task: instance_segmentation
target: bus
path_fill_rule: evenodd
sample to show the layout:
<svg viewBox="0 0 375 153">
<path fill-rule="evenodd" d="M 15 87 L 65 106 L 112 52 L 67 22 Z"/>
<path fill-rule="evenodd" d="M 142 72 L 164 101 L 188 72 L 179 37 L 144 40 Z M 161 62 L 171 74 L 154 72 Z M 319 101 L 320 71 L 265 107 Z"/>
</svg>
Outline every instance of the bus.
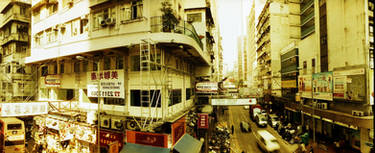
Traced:
<svg viewBox="0 0 375 153">
<path fill-rule="evenodd" d="M 24 123 L 22 120 L 15 118 L 0 118 L 0 153 L 21 153 L 25 152 L 25 128 Z"/>
</svg>

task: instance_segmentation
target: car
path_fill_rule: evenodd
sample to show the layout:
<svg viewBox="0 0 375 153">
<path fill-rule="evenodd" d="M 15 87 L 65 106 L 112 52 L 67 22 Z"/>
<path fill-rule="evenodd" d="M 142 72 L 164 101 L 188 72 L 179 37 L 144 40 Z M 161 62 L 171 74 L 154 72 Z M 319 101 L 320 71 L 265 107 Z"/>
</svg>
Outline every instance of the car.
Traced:
<svg viewBox="0 0 375 153">
<path fill-rule="evenodd" d="M 267 127 L 267 117 L 263 114 L 257 114 L 256 119 L 256 124 L 260 127 Z"/>
<path fill-rule="evenodd" d="M 250 109 L 249 108 L 249 105 L 245 105 L 243 108 L 246 110 Z"/>
<path fill-rule="evenodd" d="M 259 130 L 254 133 L 254 136 L 256 140 L 257 145 L 263 150 L 266 152 L 271 153 L 279 153 L 280 151 L 280 145 L 276 138 L 270 133 L 268 131 L 264 130 Z"/>
<path fill-rule="evenodd" d="M 274 114 L 270 114 L 268 118 L 268 124 L 272 127 L 274 128 L 278 125 L 276 124 L 280 124 L 280 121 L 278 116 Z"/>
<path fill-rule="evenodd" d="M 241 121 L 240 123 L 240 127 L 242 132 L 251 132 L 251 129 L 250 124 L 244 121 Z"/>
</svg>

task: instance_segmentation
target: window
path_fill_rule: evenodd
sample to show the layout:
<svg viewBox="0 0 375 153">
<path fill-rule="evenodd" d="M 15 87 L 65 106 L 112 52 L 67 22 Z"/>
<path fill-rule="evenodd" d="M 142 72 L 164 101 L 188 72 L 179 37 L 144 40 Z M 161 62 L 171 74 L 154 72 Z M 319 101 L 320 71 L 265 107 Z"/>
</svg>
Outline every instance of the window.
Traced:
<svg viewBox="0 0 375 153">
<path fill-rule="evenodd" d="M 186 88 L 186 100 L 189 100 L 191 96 L 192 92 L 191 93 L 191 88 Z"/>
<path fill-rule="evenodd" d="M 125 100 L 121 98 L 104 98 L 104 104 L 113 105 L 125 105 Z"/>
<path fill-rule="evenodd" d="M 133 1 L 131 4 L 131 19 L 134 19 L 132 20 L 139 18 L 141 18 L 142 17 L 143 5 L 142 1 Z"/>
<path fill-rule="evenodd" d="M 100 10 L 94 13 L 93 14 L 93 28 L 96 29 L 103 27 L 105 27 L 107 25 L 105 21 L 106 19 L 111 18 L 115 19 L 116 15 L 116 9 L 109 8 L 105 8 L 107 9 Z"/>
<path fill-rule="evenodd" d="M 120 15 L 121 21 L 124 21 L 131 20 L 131 10 L 130 5 L 126 4 L 120 8 Z"/>
<path fill-rule="evenodd" d="M 80 72 L 80 63 L 81 62 L 77 61 L 75 62 L 74 63 L 74 72 L 77 72 L 75 73 Z"/>
<path fill-rule="evenodd" d="M 80 28 L 80 19 L 75 19 L 77 20 L 73 20 L 71 24 L 71 36 L 77 36 Z"/>
<path fill-rule="evenodd" d="M 116 56 L 116 69 L 123 69 L 123 62 L 124 64 L 123 60 L 123 56 Z"/>
<path fill-rule="evenodd" d="M 80 22 L 80 34 L 82 34 L 86 32 L 88 32 L 88 20 L 86 19 L 81 19 Z"/>
<path fill-rule="evenodd" d="M 193 14 L 188 14 L 187 17 L 188 22 L 201 22 L 202 20 L 202 14 L 200 13 L 191 13 Z"/>
<path fill-rule="evenodd" d="M 161 64 L 161 54 L 157 54 L 156 57 L 152 55 L 151 56 L 151 61 L 154 62 L 156 63 L 151 63 L 151 70 L 161 70 L 161 66 L 158 64 Z"/>
<path fill-rule="evenodd" d="M 140 71 L 140 58 L 137 54 L 136 56 L 131 56 L 131 70 L 134 71 Z"/>
<path fill-rule="evenodd" d="M 20 14 L 23 15 L 27 15 L 26 12 L 26 7 L 24 6 L 20 6 Z"/>
<path fill-rule="evenodd" d="M 300 4 L 301 12 L 300 16 L 301 26 L 301 39 L 303 39 L 314 32 L 315 31 L 315 27 L 314 22 L 315 24 L 314 15 L 315 17 L 314 6 L 314 0 L 305 0 Z"/>
<path fill-rule="evenodd" d="M 82 68 L 82 72 L 87 72 L 88 65 L 88 61 L 83 61 Z"/>
<path fill-rule="evenodd" d="M 169 106 L 171 106 L 177 104 L 181 102 L 181 89 L 175 89 L 170 92 L 172 92 L 169 99 L 170 100 L 169 102 Z"/>
<path fill-rule="evenodd" d="M 24 74 L 25 74 L 25 67 L 21 66 L 23 67 L 21 67 L 17 69 L 17 73 Z"/>
<path fill-rule="evenodd" d="M 98 71 L 98 63 L 96 62 L 92 62 L 92 66 L 93 70 L 92 68 L 93 71 Z"/>
<path fill-rule="evenodd" d="M 48 7 L 48 11 L 49 15 L 51 15 L 55 13 L 56 11 L 57 13 L 58 7 L 58 3 L 52 3 L 54 4 L 49 4 Z"/>
<path fill-rule="evenodd" d="M 47 76 L 48 74 L 48 66 L 43 66 L 41 69 L 41 76 Z"/>
<path fill-rule="evenodd" d="M 53 74 L 57 74 L 57 63 L 55 62 L 51 65 L 53 65 Z"/>
<path fill-rule="evenodd" d="M 8 130 L 17 130 L 22 129 L 22 124 L 8 124 L 7 127 Z"/>
<path fill-rule="evenodd" d="M 74 97 L 74 89 L 59 89 L 58 92 L 57 97 L 58 95 L 58 100 L 72 100 Z"/>
<path fill-rule="evenodd" d="M 105 57 L 104 60 L 104 70 L 110 70 L 111 68 L 111 57 Z"/>
<path fill-rule="evenodd" d="M 60 65 L 60 74 L 63 74 L 64 72 L 64 62 L 61 62 Z"/>
<path fill-rule="evenodd" d="M 161 107 L 161 94 L 160 90 L 151 90 L 150 93 L 150 98 L 152 99 L 148 100 L 151 102 L 151 107 L 155 107 L 157 103 L 157 107 Z M 141 95 L 141 90 L 131 90 L 131 106 L 141 106 Z M 148 107 L 149 105 L 149 103 L 143 103 L 142 106 L 144 107 Z M 143 94 L 147 94 L 147 91 L 142 91 L 142 92 L 146 92 Z M 146 99 L 145 101 L 147 101 Z"/>
</svg>

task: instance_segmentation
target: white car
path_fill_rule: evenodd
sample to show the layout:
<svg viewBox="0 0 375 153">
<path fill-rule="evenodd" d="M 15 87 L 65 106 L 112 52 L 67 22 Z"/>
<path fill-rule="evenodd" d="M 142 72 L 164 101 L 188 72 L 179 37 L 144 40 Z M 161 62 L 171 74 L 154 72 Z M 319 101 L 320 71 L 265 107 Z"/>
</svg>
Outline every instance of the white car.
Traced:
<svg viewBox="0 0 375 153">
<path fill-rule="evenodd" d="M 256 142 L 261 149 L 269 153 L 279 153 L 280 151 L 280 146 L 277 140 L 272 134 L 265 130 L 259 130 L 255 132 L 254 135 L 256 139 Z"/>
</svg>

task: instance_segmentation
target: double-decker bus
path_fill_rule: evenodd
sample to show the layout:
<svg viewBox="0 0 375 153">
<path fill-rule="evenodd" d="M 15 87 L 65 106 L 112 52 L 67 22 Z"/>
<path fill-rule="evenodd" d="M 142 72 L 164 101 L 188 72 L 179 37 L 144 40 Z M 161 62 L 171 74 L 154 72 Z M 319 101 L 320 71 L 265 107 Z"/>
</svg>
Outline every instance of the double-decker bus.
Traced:
<svg viewBox="0 0 375 153">
<path fill-rule="evenodd" d="M 22 120 L 15 118 L 0 118 L 0 153 L 21 153 L 25 152 L 25 128 L 24 123 Z"/>
</svg>

